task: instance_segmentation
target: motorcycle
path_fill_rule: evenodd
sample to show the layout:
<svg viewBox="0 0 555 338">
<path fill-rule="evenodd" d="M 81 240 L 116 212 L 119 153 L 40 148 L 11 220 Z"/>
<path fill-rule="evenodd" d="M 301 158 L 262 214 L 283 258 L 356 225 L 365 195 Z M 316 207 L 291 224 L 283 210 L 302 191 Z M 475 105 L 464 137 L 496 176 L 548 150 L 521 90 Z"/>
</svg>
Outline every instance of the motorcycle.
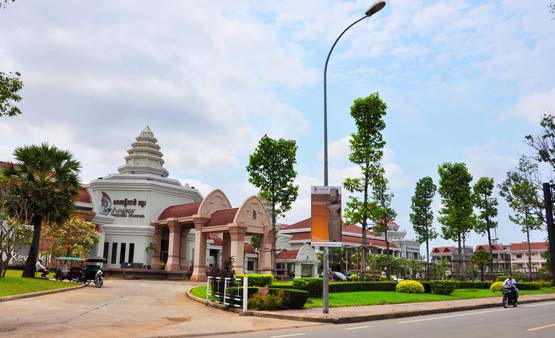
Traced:
<svg viewBox="0 0 555 338">
<path fill-rule="evenodd" d="M 101 288 L 103 285 L 103 280 L 104 282 L 103 275 L 103 271 L 100 269 L 98 269 L 95 275 L 94 282 L 94 283 L 97 288 Z"/>
<path fill-rule="evenodd" d="M 503 290 L 503 305 L 505 309 L 509 306 L 517 307 L 518 303 L 518 298 L 517 291 L 515 287 L 504 287 Z"/>
</svg>

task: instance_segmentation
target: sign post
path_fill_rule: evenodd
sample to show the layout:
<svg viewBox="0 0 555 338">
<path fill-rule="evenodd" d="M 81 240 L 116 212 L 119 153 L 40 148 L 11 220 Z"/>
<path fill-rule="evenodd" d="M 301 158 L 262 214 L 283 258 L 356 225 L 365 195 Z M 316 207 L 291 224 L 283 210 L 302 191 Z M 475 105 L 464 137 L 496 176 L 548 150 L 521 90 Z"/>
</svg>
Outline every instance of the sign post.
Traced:
<svg viewBox="0 0 555 338">
<path fill-rule="evenodd" d="M 330 274 L 329 267 L 329 247 L 341 247 L 342 238 L 341 205 L 341 187 L 335 186 L 312 186 L 311 191 L 311 243 L 313 247 L 319 247 L 324 249 L 323 266 L 323 314 L 329 314 L 329 278 Z"/>
</svg>

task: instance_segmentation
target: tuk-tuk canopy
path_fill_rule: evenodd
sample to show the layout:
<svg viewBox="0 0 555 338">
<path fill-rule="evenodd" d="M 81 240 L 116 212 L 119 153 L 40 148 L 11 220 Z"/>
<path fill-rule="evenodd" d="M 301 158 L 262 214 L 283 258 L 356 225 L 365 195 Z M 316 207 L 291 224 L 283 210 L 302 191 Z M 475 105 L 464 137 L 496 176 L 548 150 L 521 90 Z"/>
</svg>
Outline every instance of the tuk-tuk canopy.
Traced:
<svg viewBox="0 0 555 338">
<path fill-rule="evenodd" d="M 83 259 L 76 257 L 57 257 L 56 260 L 60 260 L 75 261 L 84 261 Z"/>
</svg>

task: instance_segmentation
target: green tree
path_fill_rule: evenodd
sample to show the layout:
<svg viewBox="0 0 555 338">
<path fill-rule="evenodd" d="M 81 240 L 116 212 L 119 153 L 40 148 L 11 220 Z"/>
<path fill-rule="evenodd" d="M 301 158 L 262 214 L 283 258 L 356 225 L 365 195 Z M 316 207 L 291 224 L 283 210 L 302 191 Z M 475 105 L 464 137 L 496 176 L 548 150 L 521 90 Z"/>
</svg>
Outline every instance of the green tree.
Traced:
<svg viewBox="0 0 555 338">
<path fill-rule="evenodd" d="M 431 177 L 424 177 L 417 182 L 414 195 L 411 200 L 412 202 L 411 206 L 412 212 L 410 215 L 410 219 L 417 237 L 417 241 L 420 243 L 426 242 L 427 278 L 430 278 L 429 241 L 437 238 L 438 234 L 433 227 L 433 212 L 431 207 L 436 190 L 436 188 Z"/>
<path fill-rule="evenodd" d="M 494 178 L 481 177 L 474 186 L 474 203 L 479 212 L 476 219 L 475 230 L 479 235 L 487 234 L 490 257 L 493 257 L 493 252 L 491 231 L 497 227 L 497 223 L 495 220 L 498 214 L 497 208 L 498 204 L 497 198 L 493 196 L 494 182 Z M 493 274 L 493 259 L 490 262 L 490 274 Z"/>
<path fill-rule="evenodd" d="M 10 187 L 8 192 L 10 196 L 24 202 L 26 210 L 23 214 L 13 208 L 9 207 L 6 211 L 10 216 L 20 218 L 21 223 L 34 225 L 33 238 L 25 265 L 23 277 L 34 277 L 36 261 L 38 257 L 40 237 L 43 223 L 63 223 L 72 213 L 74 206 L 74 197 L 78 194 L 79 182 L 78 175 L 80 166 L 78 161 L 74 160 L 71 153 L 43 143 L 39 146 L 35 145 L 16 148 L 13 155 L 18 163 L 7 166 L 2 173 L 5 177 L 16 179 L 19 183 Z"/>
<path fill-rule="evenodd" d="M 282 139 L 275 140 L 265 135 L 260 140 L 258 146 L 250 156 L 247 168 L 249 175 L 249 182 L 260 190 L 260 195 L 271 206 L 272 228 L 273 241 L 272 246 L 272 267 L 275 271 L 276 237 L 276 220 L 290 210 L 293 202 L 295 201 L 298 195 L 298 185 L 293 184 L 297 174 L 294 168 L 296 161 L 296 156 L 297 146 L 295 141 Z"/>
<path fill-rule="evenodd" d="M 381 177 L 381 179 L 377 180 L 373 188 L 373 198 L 375 203 L 372 204 L 373 208 L 371 211 L 371 217 L 375 224 L 373 228 L 373 231 L 384 234 L 384 238 L 386 243 L 386 250 L 387 264 L 386 275 L 389 280 L 391 273 L 391 255 L 390 246 L 388 238 L 388 230 L 389 224 L 396 218 L 396 212 L 391 206 L 391 202 L 394 195 L 388 192 L 388 181 L 385 177 Z"/>
<path fill-rule="evenodd" d="M 555 170 L 555 116 L 545 114 L 540 123 L 542 130 L 541 134 L 535 136 L 531 135 L 525 136 L 525 139 L 529 146 L 531 146 L 536 152 L 535 159 L 539 162 L 544 162 L 549 164 Z"/>
<path fill-rule="evenodd" d="M 350 113 L 355 122 L 356 132 L 352 133 L 349 141 L 351 152 L 348 159 L 358 166 L 361 172 L 361 177 L 355 178 L 347 178 L 344 182 L 345 189 L 354 194 L 362 194 L 362 200 L 356 196 L 352 195 L 347 203 L 344 214 L 346 219 L 352 224 L 362 224 L 362 244 L 363 248 L 359 280 L 365 280 L 364 276 L 368 259 L 367 232 L 369 219 L 371 215 L 371 211 L 375 209 L 375 202 L 368 201 L 370 189 L 383 175 L 383 170 L 380 161 L 383 156 L 383 149 L 385 142 L 382 135 L 382 131 L 386 125 L 383 118 L 386 114 L 387 105 L 380 98 L 378 93 L 374 93 L 366 97 L 356 99 L 350 109 Z"/>
<path fill-rule="evenodd" d="M 19 72 L 11 73 L 5 74 L 7 73 L 0 72 L 0 117 L 5 116 L 14 116 L 19 114 L 22 112 L 20 110 L 15 104 L 21 100 L 21 96 L 17 93 L 23 88 L 23 83 L 20 79 L 21 74 Z"/>
<path fill-rule="evenodd" d="M 508 172 L 506 178 L 500 186 L 500 195 L 508 202 L 509 206 L 513 211 L 513 215 L 509 215 L 509 219 L 515 224 L 520 226 L 522 232 L 526 234 L 528 247 L 528 257 L 529 277 L 532 278 L 531 250 L 530 241 L 530 231 L 535 230 L 540 230 L 543 223 L 543 202 L 537 187 L 531 180 L 537 173 L 538 167 L 536 163 L 532 163 L 529 159 L 523 156 L 520 160 L 518 167 L 514 170 Z"/>
<path fill-rule="evenodd" d="M 441 197 L 442 207 L 439 212 L 441 216 L 437 218 L 442 225 L 442 238 L 456 241 L 458 246 L 458 264 L 457 266 L 458 274 L 464 273 L 465 269 L 465 263 L 463 257 L 463 248 L 465 236 L 474 226 L 472 190 L 470 184 L 472 177 L 468 171 L 465 163 L 445 163 L 439 166 L 438 171 L 440 177 L 439 184 L 439 193 Z"/>
<path fill-rule="evenodd" d="M 491 264 L 492 260 L 492 255 L 490 252 L 483 250 L 478 250 L 473 253 L 471 260 L 472 260 L 472 264 L 477 266 L 480 268 L 481 280 L 483 283 L 484 279 L 484 266 L 488 264 Z"/>
<path fill-rule="evenodd" d="M 57 256 L 76 257 L 87 256 L 90 251 L 99 240 L 100 236 L 94 223 L 87 221 L 80 217 L 76 216 L 70 218 L 61 224 L 49 224 L 46 228 L 45 235 L 53 238 L 53 254 Z"/>
</svg>

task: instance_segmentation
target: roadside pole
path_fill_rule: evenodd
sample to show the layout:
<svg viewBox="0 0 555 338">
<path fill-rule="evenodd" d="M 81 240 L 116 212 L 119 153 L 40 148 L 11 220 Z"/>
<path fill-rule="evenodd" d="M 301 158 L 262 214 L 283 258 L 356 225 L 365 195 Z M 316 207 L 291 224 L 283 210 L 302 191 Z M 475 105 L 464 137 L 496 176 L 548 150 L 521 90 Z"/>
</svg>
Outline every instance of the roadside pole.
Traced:
<svg viewBox="0 0 555 338">
<path fill-rule="evenodd" d="M 324 247 L 323 270 L 323 313 L 328 315 L 329 311 L 329 263 L 328 259 L 329 255 L 329 249 L 326 245 L 326 247 Z"/>
</svg>

